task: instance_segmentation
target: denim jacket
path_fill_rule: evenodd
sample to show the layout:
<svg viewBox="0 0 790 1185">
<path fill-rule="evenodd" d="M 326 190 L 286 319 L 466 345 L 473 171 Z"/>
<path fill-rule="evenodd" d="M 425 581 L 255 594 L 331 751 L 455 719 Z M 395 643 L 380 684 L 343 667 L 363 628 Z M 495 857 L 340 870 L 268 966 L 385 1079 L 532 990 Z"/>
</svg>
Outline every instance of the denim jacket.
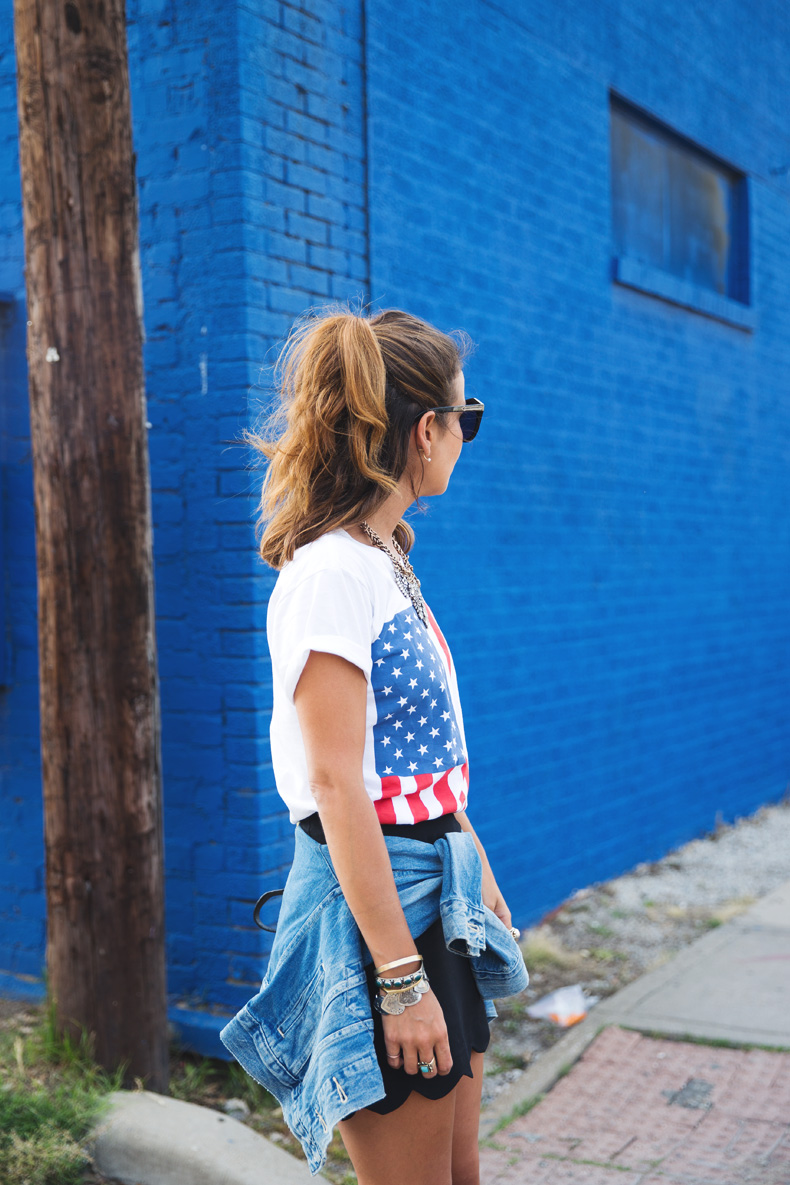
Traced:
<svg viewBox="0 0 790 1185">
<path fill-rule="evenodd" d="M 372 958 L 346 902 L 326 845 L 319 844 L 297 826 L 294 861 L 287 879 L 268 967 L 259 992 L 223 1028 L 219 1037 L 245 1071 L 279 1100 L 288 1126 L 301 1143 L 312 1175 L 322 1168 L 335 1123 L 385 1096 L 385 1089 L 374 1049 L 372 1017 L 365 968 Z M 515 994 L 527 987 L 528 976 L 521 951 L 503 922 L 482 903 L 482 864 L 471 834 L 450 831 L 433 844 L 385 834 L 397 890 L 411 933 L 418 936 L 440 916 L 447 948 L 471 958 L 473 972 L 489 1018 L 497 1015 L 493 1000 Z"/>
</svg>

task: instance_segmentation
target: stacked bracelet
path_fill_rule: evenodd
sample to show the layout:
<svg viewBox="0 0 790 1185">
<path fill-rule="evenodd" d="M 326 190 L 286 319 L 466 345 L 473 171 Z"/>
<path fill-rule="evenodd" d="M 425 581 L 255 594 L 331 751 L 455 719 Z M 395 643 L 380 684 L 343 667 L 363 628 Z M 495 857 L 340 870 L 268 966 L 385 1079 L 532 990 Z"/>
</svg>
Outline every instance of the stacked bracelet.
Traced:
<svg viewBox="0 0 790 1185">
<path fill-rule="evenodd" d="M 407 1006 L 415 1005 L 429 989 L 430 985 L 424 969 L 422 956 L 417 955 L 394 961 L 375 968 L 375 981 L 380 993 L 375 999 L 375 1006 L 379 1012 L 395 1015 L 401 1014 Z M 385 977 L 380 973 L 414 961 L 419 961 L 420 966 L 414 971 L 402 976 L 394 977 Z"/>
</svg>

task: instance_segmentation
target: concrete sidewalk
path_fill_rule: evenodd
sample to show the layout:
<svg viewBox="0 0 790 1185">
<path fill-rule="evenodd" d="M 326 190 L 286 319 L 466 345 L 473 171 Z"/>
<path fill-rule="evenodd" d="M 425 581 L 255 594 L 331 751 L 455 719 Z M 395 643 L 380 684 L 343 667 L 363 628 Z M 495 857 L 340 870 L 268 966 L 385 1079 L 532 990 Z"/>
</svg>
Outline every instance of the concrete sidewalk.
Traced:
<svg viewBox="0 0 790 1185">
<path fill-rule="evenodd" d="M 721 1048 L 691 1042 L 700 1040 L 790 1049 L 790 881 L 740 917 L 707 934 L 656 971 L 646 975 L 603 1002 L 581 1024 L 572 1029 L 482 1115 L 481 1183 L 495 1185 L 688 1185 L 790 1185 L 790 1053 Z"/>
</svg>

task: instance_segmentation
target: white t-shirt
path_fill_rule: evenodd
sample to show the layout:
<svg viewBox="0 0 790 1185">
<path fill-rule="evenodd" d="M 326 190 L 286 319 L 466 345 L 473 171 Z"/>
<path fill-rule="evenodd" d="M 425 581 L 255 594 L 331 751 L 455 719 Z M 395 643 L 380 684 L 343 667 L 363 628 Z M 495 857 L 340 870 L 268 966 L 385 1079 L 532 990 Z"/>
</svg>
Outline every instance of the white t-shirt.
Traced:
<svg viewBox="0 0 790 1185">
<path fill-rule="evenodd" d="M 273 767 L 277 790 L 289 808 L 292 824 L 318 809 L 310 790 L 304 745 L 292 696 L 311 649 L 336 654 L 358 666 L 367 678 L 366 732 L 363 762 L 364 783 L 381 823 L 411 823 L 466 809 L 468 784 L 468 764 L 457 680 L 449 648 L 429 608 L 426 629 L 408 598 L 397 588 L 391 559 L 379 549 L 354 540 L 344 529 L 336 529 L 297 549 L 292 560 L 280 572 L 268 605 L 267 630 L 273 673 L 273 708 L 270 731 Z"/>
</svg>

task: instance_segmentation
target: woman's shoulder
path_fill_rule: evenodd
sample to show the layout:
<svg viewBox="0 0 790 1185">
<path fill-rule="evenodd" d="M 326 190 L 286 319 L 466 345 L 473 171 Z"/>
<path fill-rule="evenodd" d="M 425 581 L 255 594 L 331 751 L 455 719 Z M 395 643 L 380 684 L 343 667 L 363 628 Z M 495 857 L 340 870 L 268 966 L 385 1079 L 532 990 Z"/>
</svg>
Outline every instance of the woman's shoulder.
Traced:
<svg viewBox="0 0 790 1185">
<path fill-rule="evenodd" d="M 384 553 L 356 541 L 344 530 L 340 528 L 328 532 L 296 549 L 293 559 L 284 565 L 277 578 L 273 595 L 281 596 L 305 582 L 316 578 L 321 574 L 333 572 L 356 579 L 372 591 L 376 582 L 386 575 L 386 565 L 382 569 L 381 559 L 388 560 Z"/>
<path fill-rule="evenodd" d="M 387 601 L 386 566 L 382 571 L 372 547 L 367 557 L 365 547 L 344 533 L 328 532 L 319 538 L 297 549 L 292 560 L 281 570 L 268 603 L 267 616 L 267 632 L 272 661 L 286 667 L 291 654 L 302 646 L 305 637 L 322 639 L 320 649 L 334 649 L 327 645 L 327 639 L 344 639 L 343 649 L 337 651 L 369 673 L 371 659 L 370 644 L 374 635 L 374 627 Z"/>
</svg>

